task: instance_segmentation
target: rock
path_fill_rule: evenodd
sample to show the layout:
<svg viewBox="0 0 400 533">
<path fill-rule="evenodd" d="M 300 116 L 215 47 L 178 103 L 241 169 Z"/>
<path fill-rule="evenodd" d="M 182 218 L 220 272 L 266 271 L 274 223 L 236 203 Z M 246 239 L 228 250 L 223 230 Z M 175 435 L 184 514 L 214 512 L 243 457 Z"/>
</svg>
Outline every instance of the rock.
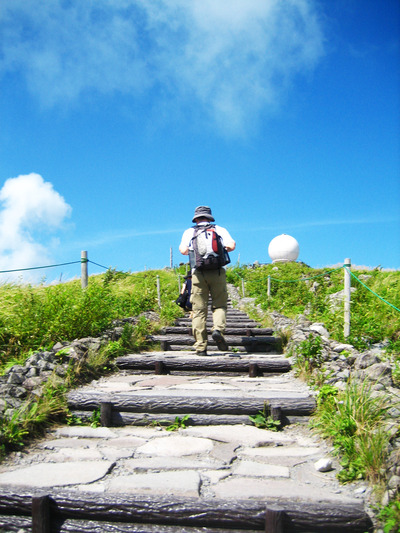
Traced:
<svg viewBox="0 0 400 533">
<path fill-rule="evenodd" d="M 350 344 L 346 344 L 343 343 L 335 345 L 332 348 L 334 352 L 340 353 L 344 351 L 348 351 L 352 352 L 356 349 Z"/>
<path fill-rule="evenodd" d="M 392 385 L 392 372 L 391 367 L 389 363 L 377 363 L 365 369 L 365 375 L 369 380 L 378 382 L 378 384 L 385 386 Z"/>
<path fill-rule="evenodd" d="M 330 458 L 322 458 L 314 464 L 315 469 L 320 472 L 327 472 L 333 470 L 332 461 Z"/>
<path fill-rule="evenodd" d="M 8 377 L 7 382 L 9 384 L 16 385 L 20 385 L 23 383 L 24 379 L 24 375 L 15 372 L 11 372 Z"/>
<path fill-rule="evenodd" d="M 400 486 L 400 476 L 396 475 L 394 475 L 389 479 L 388 484 L 388 488 L 391 489 L 398 489 Z"/>
<path fill-rule="evenodd" d="M 377 363 L 380 363 L 380 359 L 375 354 L 368 351 L 359 355 L 356 360 L 354 365 L 357 370 L 360 369 L 364 369 L 373 365 Z"/>
<path fill-rule="evenodd" d="M 317 333 L 323 337 L 329 338 L 330 334 L 329 333 L 322 323 L 315 323 L 311 325 L 309 329 L 312 331 Z"/>
</svg>

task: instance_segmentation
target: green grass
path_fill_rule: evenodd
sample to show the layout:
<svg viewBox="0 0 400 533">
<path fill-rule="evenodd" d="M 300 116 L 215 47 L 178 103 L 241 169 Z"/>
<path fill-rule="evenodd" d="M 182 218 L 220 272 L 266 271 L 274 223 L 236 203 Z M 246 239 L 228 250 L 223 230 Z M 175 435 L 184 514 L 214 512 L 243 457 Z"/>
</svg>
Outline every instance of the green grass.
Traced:
<svg viewBox="0 0 400 533">
<path fill-rule="evenodd" d="M 342 268 L 334 269 L 314 269 L 302 263 L 292 263 L 267 264 L 255 268 L 235 267 L 227 270 L 227 278 L 229 282 L 234 283 L 241 293 L 242 278 L 245 282 L 246 296 L 254 297 L 264 311 L 277 311 L 286 316 L 293 318 L 306 312 L 310 320 L 324 323 L 333 338 L 339 341 L 348 341 L 361 350 L 366 349 L 372 344 L 387 339 L 390 345 L 387 350 L 400 358 L 400 313 L 385 303 L 351 276 L 351 285 L 356 289 L 351 295 L 351 336 L 345 340 L 343 333 L 344 319 L 343 305 L 334 306 L 330 304 L 329 296 L 343 290 L 344 280 L 344 272 Z M 400 271 L 384 272 L 376 269 L 369 271 L 356 271 L 352 269 L 353 273 L 371 290 L 400 310 Z M 268 276 L 271 276 L 271 293 L 269 299 L 267 293 Z"/>
<path fill-rule="evenodd" d="M 355 381 L 349 383 L 344 391 L 339 391 L 331 386 L 322 386 L 317 403 L 317 410 L 311 425 L 325 438 L 330 440 L 341 459 L 342 470 L 338 474 L 339 480 L 343 482 L 365 479 L 377 484 L 381 483 L 384 479 L 385 473 L 382 469 L 385 464 L 389 449 L 390 434 L 385 430 L 386 412 L 389 407 L 389 403 L 381 397 L 374 396 L 371 386 L 366 382 L 362 383 Z"/>
<path fill-rule="evenodd" d="M 176 272 L 160 271 L 148 271 L 135 274 L 114 273 L 110 271 L 103 275 L 90 277 L 88 288 L 82 291 L 79 280 L 53 286 L 0 285 L 0 367 L 10 361 L 23 362 L 31 350 L 50 349 L 57 341 L 68 341 L 89 336 L 98 336 L 106 329 L 111 327 L 114 319 L 136 316 L 147 311 L 159 311 L 161 323 L 168 323 L 183 313 L 174 302 L 178 293 L 178 280 Z M 160 279 L 161 293 L 161 311 L 158 307 L 157 286 L 157 275 Z"/>
</svg>

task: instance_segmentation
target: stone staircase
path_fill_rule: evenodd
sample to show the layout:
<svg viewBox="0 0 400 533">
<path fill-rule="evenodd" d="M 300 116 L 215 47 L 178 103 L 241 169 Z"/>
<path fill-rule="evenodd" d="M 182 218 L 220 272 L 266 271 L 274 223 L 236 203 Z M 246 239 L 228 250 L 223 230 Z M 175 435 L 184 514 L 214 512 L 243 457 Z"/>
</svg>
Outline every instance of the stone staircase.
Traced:
<svg viewBox="0 0 400 533">
<path fill-rule="evenodd" d="M 117 359 L 118 373 L 72 391 L 67 395 L 70 409 L 78 418 L 87 419 L 99 409 L 102 427 L 76 426 L 58 428 L 35 446 L 15 464 L 0 466 L 0 531 L 37 532 L 44 533 L 69 531 L 114 532 L 209 533 L 262 531 L 272 533 L 313 532 L 336 533 L 364 533 L 372 530 L 372 523 L 366 511 L 363 495 L 354 492 L 355 486 L 341 487 L 335 477 L 335 461 L 330 471 L 318 472 L 313 464 L 329 455 L 326 443 L 310 433 L 306 423 L 315 406 L 315 401 L 307 386 L 293 376 L 289 359 L 283 355 L 281 342 L 273 333 L 230 306 L 228 310 L 226 338 L 231 350 L 219 353 L 210 337 L 209 357 L 198 357 L 194 351 L 189 317 L 182 318 L 150 339 L 161 344 L 161 350 L 124 356 Z M 281 422 L 281 431 L 255 428 L 250 418 L 265 410 L 274 422 Z"/>
</svg>

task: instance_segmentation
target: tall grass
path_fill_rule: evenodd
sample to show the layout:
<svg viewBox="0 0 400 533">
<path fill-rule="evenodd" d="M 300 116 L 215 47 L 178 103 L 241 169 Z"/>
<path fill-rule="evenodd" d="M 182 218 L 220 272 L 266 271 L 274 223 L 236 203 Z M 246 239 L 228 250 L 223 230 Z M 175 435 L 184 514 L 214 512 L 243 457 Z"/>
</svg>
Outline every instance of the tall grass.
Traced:
<svg viewBox="0 0 400 533">
<path fill-rule="evenodd" d="M 265 265 L 256 268 L 236 267 L 228 270 L 227 275 L 229 281 L 241 289 L 241 280 L 245 280 L 246 296 L 254 297 L 263 310 L 274 310 L 293 318 L 299 314 L 306 313 L 311 320 L 324 322 L 332 337 L 339 341 L 344 341 L 343 331 L 344 321 L 343 305 L 339 301 L 336 305 L 330 300 L 330 296 L 343 290 L 343 269 L 314 269 L 302 263 L 291 262 Z M 392 351 L 400 355 L 400 313 L 385 303 L 352 277 L 351 284 L 356 290 L 352 292 L 351 319 L 351 335 L 347 340 L 359 349 L 364 349 L 374 343 L 387 339 L 391 345 Z M 400 272 L 384 272 L 379 270 L 365 271 L 353 271 L 357 278 L 361 277 L 364 284 L 381 297 L 400 309 Z M 272 277 L 270 299 L 267 294 L 268 276 Z"/>
<path fill-rule="evenodd" d="M 97 336 L 112 325 L 113 320 L 130 316 L 135 316 L 147 311 L 159 311 L 161 321 L 170 321 L 182 312 L 174 302 L 178 294 L 178 282 L 176 273 L 165 271 L 148 271 L 135 274 L 108 272 L 104 275 L 90 277 L 88 288 L 82 291 L 79 280 L 53 286 L 7 285 L 0 286 L 0 366 L 12 359 L 20 360 L 31 350 L 42 348 L 49 349 L 58 341 L 68 341 L 89 336 Z M 161 312 L 158 306 L 157 284 L 156 279 L 159 275 L 161 290 Z"/>
<path fill-rule="evenodd" d="M 343 482 L 359 479 L 367 479 L 375 484 L 383 480 L 385 473 L 382 469 L 388 455 L 390 435 L 385 429 L 386 414 L 389 404 L 382 396 L 375 397 L 370 386 L 367 382 L 362 383 L 355 381 L 349 383 L 344 391 L 338 391 L 331 387 L 330 394 L 323 394 L 318 403 L 317 411 L 312 423 L 313 427 L 325 438 L 330 439 L 335 449 L 340 456 L 342 469 L 337 476 Z"/>
</svg>

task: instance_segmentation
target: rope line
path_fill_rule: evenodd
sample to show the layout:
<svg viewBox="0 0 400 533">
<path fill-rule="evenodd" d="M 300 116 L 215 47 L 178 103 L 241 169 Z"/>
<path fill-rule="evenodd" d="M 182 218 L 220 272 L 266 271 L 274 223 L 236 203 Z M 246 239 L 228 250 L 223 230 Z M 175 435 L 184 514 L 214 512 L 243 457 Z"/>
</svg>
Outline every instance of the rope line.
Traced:
<svg viewBox="0 0 400 533">
<path fill-rule="evenodd" d="M 350 274 L 353 277 L 362 285 L 382 301 L 397 311 L 400 312 L 400 309 L 399 309 L 389 302 L 380 296 L 371 289 L 356 276 L 348 267 L 344 266 L 344 267 Z"/>
<path fill-rule="evenodd" d="M 106 270 L 107 270 L 111 267 L 107 267 L 94 262 L 90 260 L 87 261 L 95 265 L 105 269 Z"/>
<path fill-rule="evenodd" d="M 0 271 L 0 275 L 2 273 L 8 273 L 24 271 L 43 269 L 63 266 L 70 265 L 88 262 L 86 263 L 91 263 L 106 270 L 110 268 L 103 265 L 101 265 L 92 261 L 88 259 L 82 259 L 78 261 L 67 262 L 58 264 L 40 266 L 25 268 L 14 269 L 8 270 L 4 270 Z"/>
<path fill-rule="evenodd" d="M 26 268 L 7 270 L 0 271 L 0 273 L 7 273 L 23 271 L 34 270 L 48 268 L 56 267 L 81 263 L 81 260 L 77 261 L 69 262 L 58 264 L 41 266 Z"/>
</svg>

